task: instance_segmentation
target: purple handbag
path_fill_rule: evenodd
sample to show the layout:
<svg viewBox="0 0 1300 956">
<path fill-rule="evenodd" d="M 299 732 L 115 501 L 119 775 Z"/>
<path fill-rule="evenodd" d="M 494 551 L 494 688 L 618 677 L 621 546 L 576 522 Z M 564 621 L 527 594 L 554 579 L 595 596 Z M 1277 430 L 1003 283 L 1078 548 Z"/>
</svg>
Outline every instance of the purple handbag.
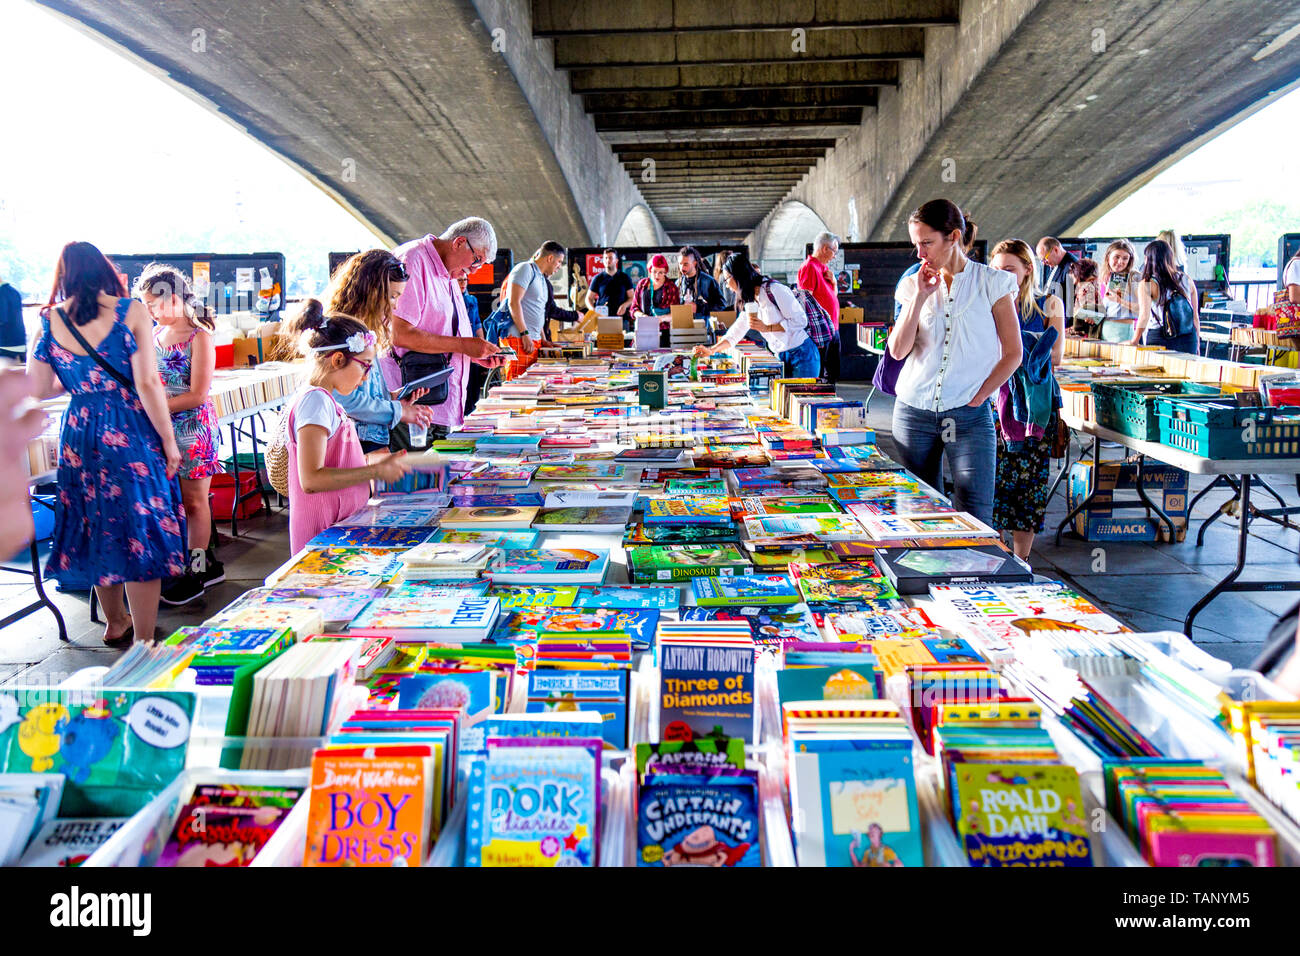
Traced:
<svg viewBox="0 0 1300 956">
<path fill-rule="evenodd" d="M 902 359 L 897 359 L 892 356 L 886 339 L 885 347 L 877 365 L 872 381 L 873 388 L 878 392 L 892 396 L 896 395 L 896 383 L 906 362 L 906 357 Z"/>
</svg>

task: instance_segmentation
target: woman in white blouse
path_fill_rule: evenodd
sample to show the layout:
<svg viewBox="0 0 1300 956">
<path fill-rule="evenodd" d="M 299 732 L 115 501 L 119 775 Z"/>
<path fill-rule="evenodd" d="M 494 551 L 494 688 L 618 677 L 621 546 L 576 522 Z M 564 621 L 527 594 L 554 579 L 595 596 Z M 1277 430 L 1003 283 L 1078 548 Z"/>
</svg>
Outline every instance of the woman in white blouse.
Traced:
<svg viewBox="0 0 1300 956">
<path fill-rule="evenodd" d="M 743 309 L 724 336 L 713 346 L 696 346 L 693 353 L 698 357 L 706 357 L 720 351 L 732 349 L 752 330 L 761 333 L 769 350 L 783 361 L 785 377 L 804 378 L 818 378 L 821 370 L 820 354 L 808 335 L 806 312 L 789 287 L 762 274 L 753 266 L 745 252 L 735 252 L 727 259 L 723 271 L 724 284 L 734 294 L 737 305 Z"/>
<path fill-rule="evenodd" d="M 956 506 L 987 523 L 992 520 L 996 461 L 996 440 L 989 400 L 1021 363 L 1023 351 L 1014 303 L 1017 286 L 1013 275 L 967 259 L 961 241 L 968 224 L 959 207 L 941 198 L 924 204 L 909 216 L 909 234 L 921 263 L 920 271 L 901 280 L 895 293 L 902 312 L 887 342 L 891 357 L 905 361 L 897 380 L 892 433 L 901 463 L 926 483 L 941 490 L 942 458 L 946 453 L 954 481 Z"/>
</svg>

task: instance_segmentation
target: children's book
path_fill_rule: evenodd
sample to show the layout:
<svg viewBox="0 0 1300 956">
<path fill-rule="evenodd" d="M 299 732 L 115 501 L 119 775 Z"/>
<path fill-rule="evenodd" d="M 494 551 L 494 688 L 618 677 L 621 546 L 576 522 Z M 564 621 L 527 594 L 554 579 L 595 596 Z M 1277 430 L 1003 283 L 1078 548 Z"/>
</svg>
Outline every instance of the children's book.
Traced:
<svg viewBox="0 0 1300 956">
<path fill-rule="evenodd" d="M 500 600 L 503 612 L 516 608 L 573 607 L 579 593 L 579 587 L 575 585 L 497 585 L 490 588 L 487 594 Z"/>
<path fill-rule="evenodd" d="M 657 866 L 756 867 L 762 864 L 757 780 L 751 775 L 706 776 L 702 774 L 655 774 L 648 777 L 637 790 L 637 866 Z"/>
<path fill-rule="evenodd" d="M 19 866 L 78 868 L 130 818 L 57 818 L 46 823 L 32 840 L 19 862 Z"/>
<path fill-rule="evenodd" d="M 274 787 L 206 786 L 197 786 L 190 800 L 183 806 L 169 837 L 154 865 L 161 867 L 247 867 L 273 835 L 302 795 L 301 788 Z"/>
<path fill-rule="evenodd" d="M 398 710 L 463 710 L 466 715 L 466 726 L 479 722 L 494 713 L 500 712 L 502 705 L 497 685 L 498 674 L 492 670 L 462 670 L 449 673 L 419 673 L 403 677 L 398 683 Z"/>
<path fill-rule="evenodd" d="M 631 507 L 606 507 L 572 506 L 574 507 L 542 508 L 532 526 L 541 531 L 569 531 L 602 533 L 622 533 L 631 520 L 633 511 Z"/>
<path fill-rule="evenodd" d="M 486 506 L 467 508 L 451 508 L 441 517 L 439 525 L 441 529 L 462 530 L 500 530 L 529 529 L 536 517 L 540 509 L 536 507 Z"/>
<path fill-rule="evenodd" d="M 676 586 L 629 584 L 623 585 L 584 586 L 579 588 L 573 606 L 583 608 L 602 608 L 668 610 L 678 608 L 680 601 L 680 591 Z"/>
<path fill-rule="evenodd" d="M 435 542 L 452 543 L 481 544 L 491 548 L 498 548 L 507 550 L 533 548 L 541 535 L 535 531 L 465 530 L 438 530 L 430 540 Z"/>
<path fill-rule="evenodd" d="M 705 576 L 710 577 L 752 573 L 752 565 L 733 544 L 717 544 L 702 546 L 681 545 L 665 546 L 638 546 L 629 550 L 628 558 L 634 581 L 673 581 Z"/>
<path fill-rule="evenodd" d="M 517 634 L 521 637 L 530 637 L 539 632 L 551 632 L 616 631 L 625 633 L 636 643 L 646 646 L 653 640 L 659 616 L 659 610 L 561 607 L 535 607 L 517 609 L 505 615 L 497 632 L 498 640 Z"/>
<path fill-rule="evenodd" d="M 953 794 L 951 802 L 958 834 L 972 866 L 993 867 L 1016 866 L 1092 866 L 1092 856 L 1087 817 L 1076 769 L 1060 764 L 1010 763 L 967 763 L 954 761 L 951 768 Z"/>
<path fill-rule="evenodd" d="M 468 593 L 463 595 L 433 595 L 421 600 L 397 597 L 381 598 L 371 603 L 354 622 L 354 628 L 385 633 L 400 641 L 443 640 L 462 641 L 482 641 L 489 636 L 500 613 L 500 601 L 495 598 Z"/>
<path fill-rule="evenodd" d="M 911 737 L 873 738 L 869 730 L 844 733 L 796 734 L 790 742 L 790 795 L 797 855 L 799 866 L 868 867 L 891 868 L 924 866 L 920 820 L 912 762 Z"/>
<path fill-rule="evenodd" d="M 602 584 L 609 563 L 610 553 L 608 549 L 554 548 L 550 549 L 531 549 L 503 552 L 501 561 L 487 572 L 494 584 L 505 583 Z"/>
<path fill-rule="evenodd" d="M 764 575 L 748 574 L 719 577 L 693 578 L 690 582 L 696 605 L 704 607 L 717 606 L 742 606 L 787 605 L 799 603 L 801 599 L 799 591 L 785 574 Z"/>
<path fill-rule="evenodd" d="M 596 864 L 596 837 L 600 828 L 597 810 L 600 783 L 599 765 L 587 748 L 576 746 L 489 747 L 486 757 L 473 763 L 468 788 L 465 866 L 591 866 Z"/>
<path fill-rule="evenodd" d="M 433 529 L 426 527 L 365 527 L 336 525 L 320 532 L 308 542 L 307 548 L 323 548 L 348 547 L 408 549 L 425 542 L 433 533 Z"/>
<path fill-rule="evenodd" d="M 433 748 L 428 745 L 396 745 L 318 750 L 313 755 L 305 867 L 365 866 L 422 866 L 432 839 L 432 816 L 435 798 L 432 764 Z"/>
<path fill-rule="evenodd" d="M 619 479 L 623 477 L 623 467 L 617 464 L 587 462 L 571 465 L 543 465 L 538 467 L 535 477 L 537 481 L 594 481 Z"/>
<path fill-rule="evenodd" d="M 1027 564 L 998 546 L 972 548 L 905 549 L 883 548 L 876 553 L 876 563 L 901 594 L 928 594 L 930 586 L 952 584 L 1008 584 L 1033 582 L 1033 572 Z"/>
<path fill-rule="evenodd" d="M 653 498 L 647 501 L 644 510 L 644 523 L 647 527 L 658 525 L 697 525 L 728 526 L 732 524 L 730 508 L 727 498 L 718 496 L 691 499 L 665 498 Z"/>
<path fill-rule="evenodd" d="M 722 643 L 709 638 L 667 637 L 661 635 L 657 645 L 660 672 L 659 695 L 659 716 L 660 738 L 664 740 L 686 740 L 717 735 L 740 738 L 750 743 L 756 739 L 757 711 L 755 704 L 755 646 L 752 638 Z"/>
</svg>

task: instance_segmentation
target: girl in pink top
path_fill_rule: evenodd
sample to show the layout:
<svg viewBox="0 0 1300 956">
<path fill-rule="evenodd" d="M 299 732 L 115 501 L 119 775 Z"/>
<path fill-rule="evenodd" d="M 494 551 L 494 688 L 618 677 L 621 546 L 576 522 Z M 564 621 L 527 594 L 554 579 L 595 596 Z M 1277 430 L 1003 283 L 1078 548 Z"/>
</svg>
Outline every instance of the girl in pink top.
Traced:
<svg viewBox="0 0 1300 956">
<path fill-rule="evenodd" d="M 371 480 L 397 481 L 406 470 L 402 452 L 364 455 L 352 421 L 330 393 L 350 394 L 364 382 L 375 359 L 375 336 L 362 323 L 342 314 L 326 314 L 320 302 L 309 298 L 291 325 L 292 331 L 300 334 L 300 348 L 311 365 L 309 384 L 293 399 L 288 414 L 290 540 L 293 553 L 300 551 L 317 533 L 362 509 L 369 497 Z"/>
</svg>

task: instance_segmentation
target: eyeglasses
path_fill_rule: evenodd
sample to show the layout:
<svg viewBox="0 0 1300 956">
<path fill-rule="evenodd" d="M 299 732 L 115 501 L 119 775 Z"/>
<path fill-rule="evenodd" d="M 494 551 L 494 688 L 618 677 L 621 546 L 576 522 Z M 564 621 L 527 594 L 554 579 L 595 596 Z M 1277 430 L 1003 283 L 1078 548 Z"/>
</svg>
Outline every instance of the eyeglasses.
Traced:
<svg viewBox="0 0 1300 956">
<path fill-rule="evenodd" d="M 475 257 L 472 261 L 469 267 L 469 271 L 474 271 L 484 264 L 485 260 L 473 247 L 467 237 L 465 239 L 466 246 Z"/>
<path fill-rule="evenodd" d="M 368 375 L 374 363 L 373 360 L 363 360 L 355 357 L 349 356 L 349 361 L 354 362 L 362 367 L 366 375 Z"/>
</svg>

